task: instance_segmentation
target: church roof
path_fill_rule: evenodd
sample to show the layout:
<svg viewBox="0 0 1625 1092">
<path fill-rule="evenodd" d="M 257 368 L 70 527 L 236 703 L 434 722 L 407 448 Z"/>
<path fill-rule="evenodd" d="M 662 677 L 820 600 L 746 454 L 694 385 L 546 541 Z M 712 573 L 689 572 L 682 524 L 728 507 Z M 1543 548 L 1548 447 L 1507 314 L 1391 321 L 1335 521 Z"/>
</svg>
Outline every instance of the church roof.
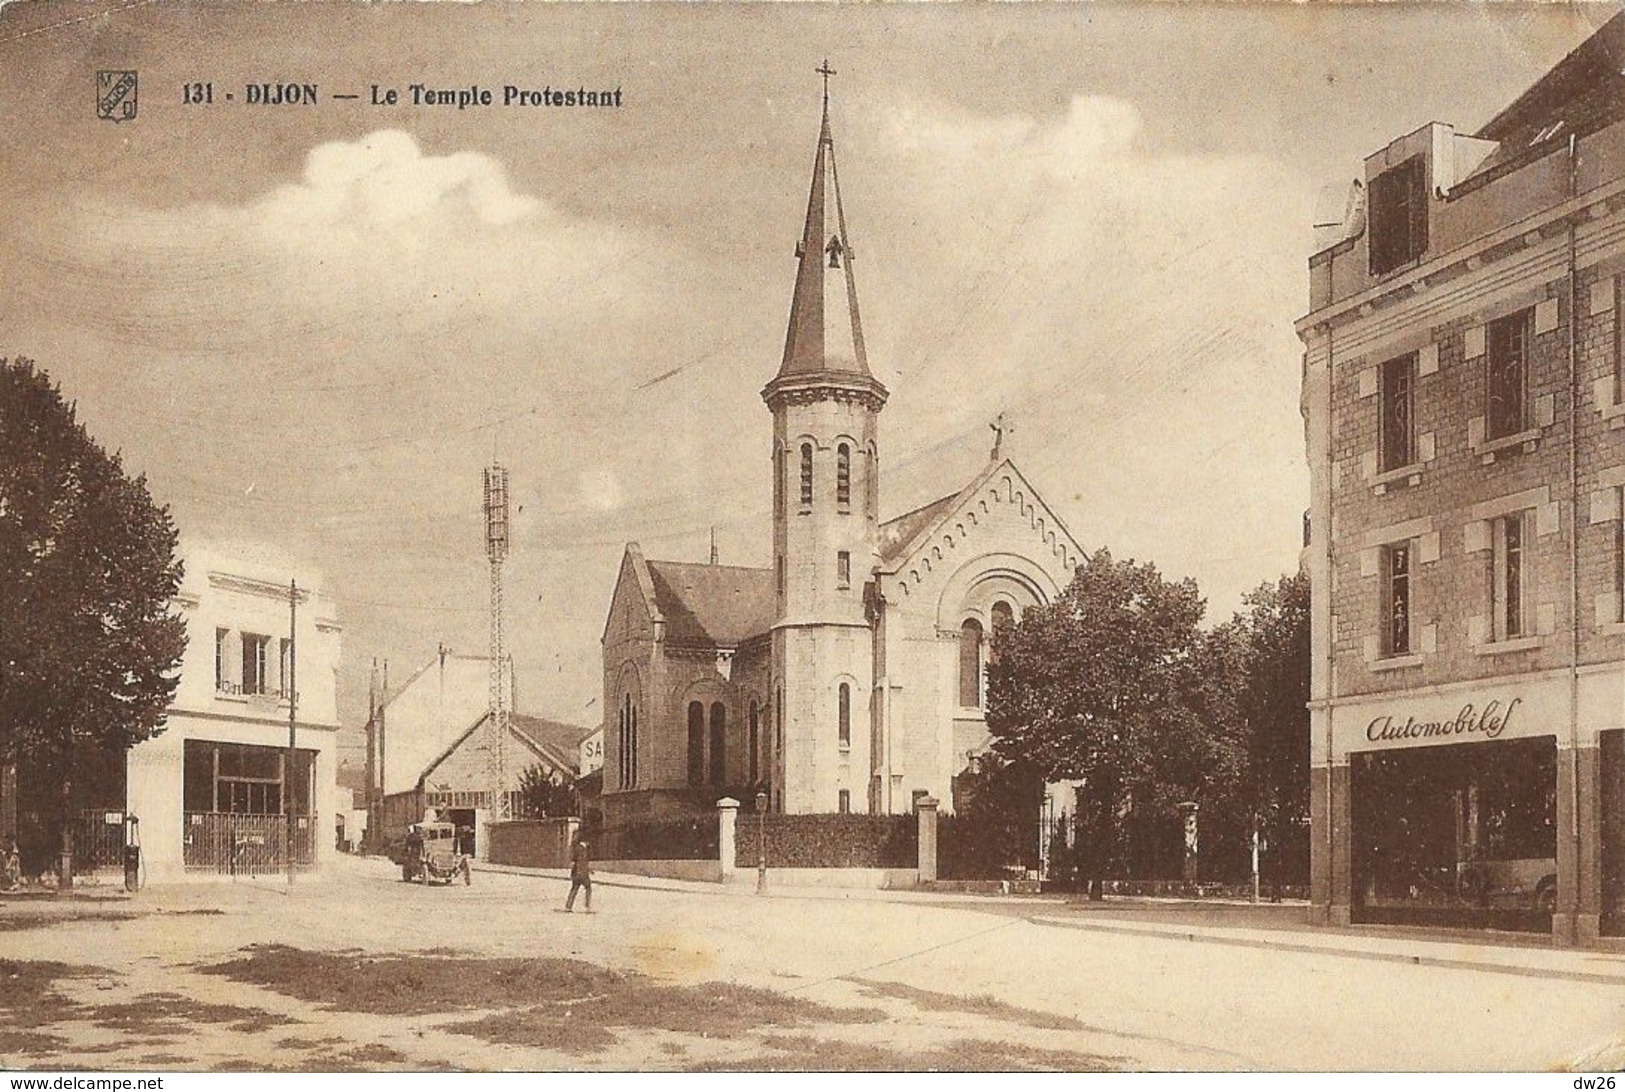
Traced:
<svg viewBox="0 0 1625 1092">
<path fill-rule="evenodd" d="M 883 523 L 879 527 L 878 550 L 882 563 L 892 560 L 905 552 L 918 534 L 926 528 L 933 526 L 946 511 L 953 506 L 960 493 L 955 492 Z"/>
<path fill-rule="evenodd" d="M 961 504 L 968 503 L 981 490 L 999 476 L 1009 477 L 1026 500 L 1041 511 L 1047 523 L 1074 552 L 1081 552 L 1081 547 L 1059 516 L 1048 507 L 1010 459 L 1001 456 L 996 448 L 988 463 L 962 490 L 898 517 L 880 526 L 879 571 L 895 572 L 920 550 L 951 517 Z"/>
<path fill-rule="evenodd" d="M 735 647 L 748 638 L 768 632 L 773 624 L 775 608 L 774 579 L 772 569 L 649 560 L 647 564 L 658 610 L 666 622 L 666 640 L 679 644 L 725 647 Z"/>
<path fill-rule="evenodd" d="M 764 393 L 770 395 L 783 387 L 812 383 L 855 384 L 884 400 L 885 390 L 872 376 L 867 361 L 853 268 L 855 255 L 842 204 L 826 93 L 803 233 L 796 247 L 798 265 L 780 371 Z"/>
</svg>

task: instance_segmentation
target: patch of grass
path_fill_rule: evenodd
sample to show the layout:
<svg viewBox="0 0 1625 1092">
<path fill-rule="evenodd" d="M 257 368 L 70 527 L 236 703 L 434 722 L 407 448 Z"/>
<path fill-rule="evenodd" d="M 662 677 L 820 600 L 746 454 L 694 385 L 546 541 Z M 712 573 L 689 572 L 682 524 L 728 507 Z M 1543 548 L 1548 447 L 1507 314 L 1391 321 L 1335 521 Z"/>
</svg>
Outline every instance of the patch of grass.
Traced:
<svg viewBox="0 0 1625 1092">
<path fill-rule="evenodd" d="M 1025 1071 L 1097 1072 L 1114 1071 L 1111 1060 L 1080 1052 L 1050 1050 L 987 1040 L 963 1039 L 922 1051 L 905 1051 L 870 1044 L 827 1040 L 804 1036 L 768 1036 L 762 1041 L 773 1053 L 742 1059 L 703 1063 L 692 1067 L 694 1071 L 825 1072 L 992 1072 Z"/>
<path fill-rule="evenodd" d="M 547 1048 L 575 1054 L 596 1052 L 617 1041 L 611 1029 L 645 1029 L 728 1038 L 766 1027 L 791 1027 L 819 1024 L 871 1023 L 884 1019 L 884 1013 L 873 1009 L 836 1008 L 762 989 L 718 982 L 686 986 L 657 985 L 641 976 L 625 976 L 618 989 L 568 1005 L 538 1006 L 454 1025 L 447 1029 L 496 1043 Z"/>
<path fill-rule="evenodd" d="M 967 997 L 922 989 L 899 983 L 860 979 L 847 979 L 858 985 L 867 996 L 905 1000 L 923 1010 L 938 1012 L 961 1012 L 1044 1030 L 1075 1031 L 1089 1030 L 1089 1026 L 1074 1018 L 1016 1006 L 986 995 Z"/>
<path fill-rule="evenodd" d="M 141 915 L 135 913 L 86 910 L 84 911 L 52 912 L 0 917 L 0 932 L 22 931 L 86 922 L 133 920 Z"/>
<path fill-rule="evenodd" d="M 177 1067 L 191 1063 L 195 1063 L 195 1059 L 161 1052 L 144 1055 L 137 1059 L 141 1064 L 156 1067 Z"/>
<path fill-rule="evenodd" d="M 342 1037 L 327 1037 L 316 1039 L 309 1039 L 297 1037 L 289 1037 L 278 1040 L 276 1045 L 281 1048 L 309 1050 L 346 1042 Z"/>
<path fill-rule="evenodd" d="M 92 969 L 50 961 L 20 961 L 0 959 L 0 1019 L 13 1030 L 20 1028 L 38 1028 L 75 1018 L 80 1010 L 78 1005 L 57 992 L 55 986 L 58 981 L 94 973 Z"/>
<path fill-rule="evenodd" d="M 62 1051 L 66 1046 L 66 1041 L 57 1036 L 37 1030 L 21 1030 L 10 1028 L 0 1028 L 0 1058 L 8 1058 L 13 1055 L 47 1055 Z"/>
<path fill-rule="evenodd" d="M 233 1031 L 251 1033 L 296 1022 L 292 1018 L 259 1009 L 227 1004 L 206 1003 L 171 993 L 144 994 L 130 1002 L 90 1007 L 82 1010 L 81 1017 L 95 1022 L 98 1027 L 135 1033 L 186 1033 L 196 1030 L 196 1024 L 225 1024 Z"/>
<path fill-rule="evenodd" d="M 577 960 L 447 957 L 416 955 L 366 957 L 307 951 L 283 945 L 255 945 L 241 958 L 199 969 L 204 973 L 216 974 L 338 1010 L 380 1014 L 423 1015 L 460 1010 L 506 1008 L 546 1001 L 559 1002 L 624 988 L 627 976 Z"/>
</svg>

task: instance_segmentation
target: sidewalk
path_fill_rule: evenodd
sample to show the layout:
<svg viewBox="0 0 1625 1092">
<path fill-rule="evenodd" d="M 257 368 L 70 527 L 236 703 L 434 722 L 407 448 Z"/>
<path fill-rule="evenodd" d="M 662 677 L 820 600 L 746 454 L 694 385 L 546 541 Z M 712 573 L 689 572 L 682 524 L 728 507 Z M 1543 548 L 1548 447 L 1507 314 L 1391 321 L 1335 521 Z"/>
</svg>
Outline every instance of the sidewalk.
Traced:
<svg viewBox="0 0 1625 1092">
<path fill-rule="evenodd" d="M 1324 928 L 1308 925 L 1305 903 L 1257 904 L 1235 900 L 1114 897 L 1093 903 L 1075 896 L 970 894 L 904 890 L 797 888 L 780 885 L 769 887 L 767 897 L 812 901 L 839 900 L 924 904 L 1019 917 L 1038 927 L 1147 937 L 1272 951 L 1382 961 L 1455 970 L 1625 985 L 1625 953 L 1553 947 L 1537 934 L 1429 930 L 1379 926 Z M 713 897 L 756 898 L 753 882 L 721 884 L 598 872 L 593 881 L 600 887 L 672 891 Z M 568 870 L 477 864 L 475 872 L 528 876 L 559 881 L 561 889 L 568 884 Z"/>
</svg>

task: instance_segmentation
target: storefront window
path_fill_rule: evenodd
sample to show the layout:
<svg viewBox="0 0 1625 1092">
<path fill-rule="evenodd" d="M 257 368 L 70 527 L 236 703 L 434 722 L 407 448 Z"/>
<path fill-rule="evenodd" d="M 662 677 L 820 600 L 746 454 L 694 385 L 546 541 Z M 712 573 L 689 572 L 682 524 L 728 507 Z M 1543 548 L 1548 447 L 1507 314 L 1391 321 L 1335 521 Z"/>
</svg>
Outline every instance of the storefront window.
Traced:
<svg viewBox="0 0 1625 1092">
<path fill-rule="evenodd" d="M 1548 931 L 1556 894 L 1556 741 L 1546 738 L 1418 748 L 1354 755 L 1351 771 L 1354 841 L 1353 912 L 1357 921 L 1463 925 L 1536 931 Z"/>
<path fill-rule="evenodd" d="M 1604 935 L 1625 936 L 1625 731 L 1611 730 L 1599 733 L 1601 773 L 1601 798 L 1602 910 L 1600 926 Z"/>
</svg>

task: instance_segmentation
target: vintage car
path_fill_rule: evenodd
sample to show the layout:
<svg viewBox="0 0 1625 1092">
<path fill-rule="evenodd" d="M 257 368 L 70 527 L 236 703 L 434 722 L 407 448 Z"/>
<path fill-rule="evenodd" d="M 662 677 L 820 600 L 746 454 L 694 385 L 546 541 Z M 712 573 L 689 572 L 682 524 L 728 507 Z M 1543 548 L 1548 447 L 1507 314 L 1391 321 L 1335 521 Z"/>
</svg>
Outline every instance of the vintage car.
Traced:
<svg viewBox="0 0 1625 1092">
<path fill-rule="evenodd" d="M 1526 859 L 1482 859 L 1457 864 L 1457 890 L 1464 899 L 1486 906 L 1516 906 L 1527 907 L 1543 913 L 1554 912 L 1556 903 L 1556 858 L 1530 858 Z"/>
<path fill-rule="evenodd" d="M 458 832 L 453 823 L 425 822 L 412 825 L 399 854 L 403 882 L 422 881 L 425 885 L 434 880 L 449 884 L 460 876 L 465 885 L 471 884 L 471 859 L 460 851 Z"/>
</svg>

